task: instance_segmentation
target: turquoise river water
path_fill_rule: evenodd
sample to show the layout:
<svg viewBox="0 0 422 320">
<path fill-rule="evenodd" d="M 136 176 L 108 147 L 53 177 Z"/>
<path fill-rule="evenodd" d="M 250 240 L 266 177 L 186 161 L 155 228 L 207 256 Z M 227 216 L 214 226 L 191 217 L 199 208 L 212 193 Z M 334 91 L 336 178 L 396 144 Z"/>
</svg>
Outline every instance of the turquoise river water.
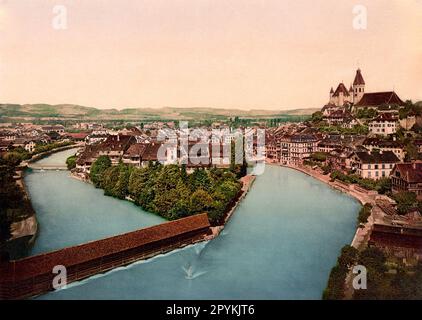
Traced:
<svg viewBox="0 0 422 320">
<path fill-rule="evenodd" d="M 355 230 L 356 218 L 360 205 L 357 201 L 304 174 L 291 169 L 274 166 L 267 166 L 263 175 L 258 176 L 248 195 L 240 204 L 220 236 L 211 241 L 197 244 L 124 267 L 70 285 L 64 289 L 44 295 L 39 299 L 319 299 L 326 284 L 330 270 L 334 264 L 342 246 L 351 242 Z M 142 210 L 131 203 L 104 196 L 102 190 L 96 189 L 91 185 L 71 178 L 67 171 L 31 171 L 26 176 L 25 181 L 40 223 L 40 233 L 33 250 L 32 255 L 133 230 L 163 222 L 161 218 Z M 51 156 L 42 160 L 51 163 L 62 163 L 75 150 L 69 150 Z"/>
</svg>

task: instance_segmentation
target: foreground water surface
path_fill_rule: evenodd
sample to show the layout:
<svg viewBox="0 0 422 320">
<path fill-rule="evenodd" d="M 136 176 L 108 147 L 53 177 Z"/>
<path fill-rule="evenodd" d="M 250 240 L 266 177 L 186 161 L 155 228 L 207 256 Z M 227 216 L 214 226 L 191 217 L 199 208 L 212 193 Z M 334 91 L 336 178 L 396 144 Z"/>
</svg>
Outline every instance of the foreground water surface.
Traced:
<svg viewBox="0 0 422 320">
<path fill-rule="evenodd" d="M 302 173 L 286 168 L 267 166 L 263 175 L 258 176 L 250 192 L 240 205 L 220 236 L 212 241 L 191 246 L 122 268 L 70 285 L 65 289 L 44 295 L 39 299 L 319 299 L 326 284 L 330 269 L 334 264 L 342 246 L 351 242 L 354 234 L 357 213 L 361 205 L 355 200 Z M 40 235 L 33 250 L 33 254 L 89 241 L 159 223 L 163 220 L 127 202 L 103 196 L 101 191 L 88 184 L 69 178 L 68 172 L 44 171 L 34 171 L 26 176 L 25 180 L 41 225 Z M 60 162 L 60 156 L 55 155 Z"/>
</svg>

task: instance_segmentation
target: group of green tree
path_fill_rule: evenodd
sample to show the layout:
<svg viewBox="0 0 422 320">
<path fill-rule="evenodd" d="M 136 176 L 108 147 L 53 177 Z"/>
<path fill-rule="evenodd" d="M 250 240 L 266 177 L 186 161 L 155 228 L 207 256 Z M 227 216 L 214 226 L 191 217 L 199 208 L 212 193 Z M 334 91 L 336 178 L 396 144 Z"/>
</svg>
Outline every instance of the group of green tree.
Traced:
<svg viewBox="0 0 422 320">
<path fill-rule="evenodd" d="M 367 178 L 363 178 L 358 175 L 354 174 L 345 174 L 340 171 L 333 171 L 330 176 L 332 180 L 336 179 L 349 184 L 357 184 L 361 187 L 367 190 L 374 190 L 381 194 L 387 193 L 391 191 L 391 178 L 382 178 L 378 180 L 369 179 Z"/>
<path fill-rule="evenodd" d="M 90 171 L 90 179 L 96 187 L 104 189 L 104 194 L 121 199 L 129 197 L 145 210 L 155 213 L 167 219 L 172 220 L 204 212 L 208 213 L 211 223 L 216 224 L 220 223 L 226 212 L 233 204 L 238 196 L 241 189 L 241 185 L 236 174 L 228 169 L 212 168 L 208 169 L 200 168 L 195 169 L 192 173 L 188 174 L 184 165 L 163 165 L 151 162 L 148 166 L 139 168 L 121 163 L 112 167 L 110 159 L 106 156 L 100 156 L 93 164 Z"/>
<path fill-rule="evenodd" d="M 345 295 L 345 284 L 347 275 L 351 268 L 356 262 L 358 255 L 358 250 L 351 246 L 347 245 L 342 248 L 340 256 L 338 257 L 336 265 L 332 269 L 330 273 L 326 289 L 324 291 L 322 297 L 325 300 L 339 300 L 344 299 Z"/>
<path fill-rule="evenodd" d="M 357 260 L 357 264 L 365 266 L 367 270 L 367 289 L 363 290 L 354 290 L 353 299 L 358 300 L 418 300 L 422 299 L 422 265 L 420 262 L 415 266 L 406 266 L 389 261 L 382 251 L 375 248 L 369 248 L 360 253 Z M 390 268 L 393 272 L 388 272 Z"/>
<path fill-rule="evenodd" d="M 399 214 L 405 214 L 414 209 L 416 209 L 420 212 L 422 213 L 422 201 L 418 201 L 417 196 L 414 192 L 403 191 L 392 195 L 393 199 L 396 201 L 397 205 L 397 210 Z"/>
<path fill-rule="evenodd" d="M 402 108 L 399 109 L 399 115 L 400 119 L 404 119 L 405 118 L 409 115 L 417 115 L 421 116 L 422 114 L 422 104 L 421 102 L 417 103 L 414 104 L 411 100 L 407 100 Z"/>
<path fill-rule="evenodd" d="M 365 289 L 354 290 L 352 298 L 357 300 L 390 299 L 403 299 L 407 300 L 412 299 L 422 299 L 422 263 L 420 262 L 413 266 L 405 266 L 400 263 L 395 263 L 394 259 L 390 259 L 379 249 L 375 247 L 367 247 L 360 251 L 348 245 L 343 248 L 335 266 L 331 270 L 326 288 L 323 293 L 323 299 L 328 300 L 340 300 L 345 298 L 346 280 L 347 274 L 351 272 L 353 266 L 360 265 L 366 268 L 367 285 Z M 393 272 L 388 272 L 390 268 Z"/>
<path fill-rule="evenodd" d="M 369 130 L 367 126 L 363 125 L 356 125 L 351 128 L 345 128 L 339 125 L 333 125 L 329 126 L 324 123 L 321 123 L 318 127 L 320 132 L 327 133 L 336 133 L 340 134 L 357 135 L 364 135 L 368 134 Z"/>
<path fill-rule="evenodd" d="M 74 143 L 70 141 L 64 141 L 62 142 L 57 142 L 45 144 L 37 144 L 35 147 L 33 154 L 37 154 L 45 152 L 50 151 L 57 148 L 66 146 L 71 145 Z"/>
<path fill-rule="evenodd" d="M 30 200 L 26 197 L 24 192 L 20 186 L 16 182 L 14 178 L 15 172 L 15 168 L 14 164 L 7 161 L 8 160 L 0 157 L 0 244 L 10 238 L 10 225 L 14 222 L 22 220 L 34 214 L 34 212 Z"/>
<path fill-rule="evenodd" d="M 359 108 L 356 113 L 356 118 L 361 119 L 371 119 L 376 117 L 378 113 L 376 109 L 372 108 L 368 108 L 364 107 L 366 108 Z"/>
</svg>

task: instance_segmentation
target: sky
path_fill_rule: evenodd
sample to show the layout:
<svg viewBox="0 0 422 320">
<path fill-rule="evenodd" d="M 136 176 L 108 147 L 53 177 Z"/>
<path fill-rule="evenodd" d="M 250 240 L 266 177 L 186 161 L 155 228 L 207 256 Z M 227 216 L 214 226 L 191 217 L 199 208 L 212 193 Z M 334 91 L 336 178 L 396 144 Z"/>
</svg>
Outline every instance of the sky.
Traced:
<svg viewBox="0 0 422 320">
<path fill-rule="evenodd" d="M 322 107 L 328 100 L 330 88 L 342 81 L 349 87 L 359 66 L 362 70 L 367 92 L 395 90 L 402 99 L 422 100 L 422 0 L 127 0 L 0 0 L 0 103 L 43 103 L 56 104 L 69 103 L 101 108 L 156 107 L 209 107 L 247 109 L 285 109 Z M 367 29 L 355 29 L 353 23 L 362 11 L 352 13 L 355 5 L 363 5 L 367 11 Z M 66 10 L 65 26 L 62 11 L 57 11 L 57 5 L 63 5 Z"/>
</svg>

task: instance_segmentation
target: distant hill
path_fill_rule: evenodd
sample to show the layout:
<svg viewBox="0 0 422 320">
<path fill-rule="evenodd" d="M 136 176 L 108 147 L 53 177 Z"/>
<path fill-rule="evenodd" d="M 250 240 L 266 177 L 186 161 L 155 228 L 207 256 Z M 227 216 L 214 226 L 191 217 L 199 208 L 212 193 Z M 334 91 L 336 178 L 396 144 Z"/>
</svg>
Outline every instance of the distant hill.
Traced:
<svg viewBox="0 0 422 320">
<path fill-rule="evenodd" d="M 19 119 L 27 120 L 34 119 L 86 120 L 155 120 L 159 119 L 168 120 L 183 120 L 223 119 L 229 117 L 252 118 L 267 118 L 310 115 L 319 109 L 315 108 L 309 109 L 281 110 L 251 110 L 245 111 L 238 109 L 204 108 L 176 108 L 172 107 L 154 108 L 129 108 L 120 110 L 114 109 L 99 109 L 95 108 L 69 104 L 54 105 L 42 104 L 28 104 L 24 105 L 12 104 L 0 104 L 0 118 Z"/>
</svg>

